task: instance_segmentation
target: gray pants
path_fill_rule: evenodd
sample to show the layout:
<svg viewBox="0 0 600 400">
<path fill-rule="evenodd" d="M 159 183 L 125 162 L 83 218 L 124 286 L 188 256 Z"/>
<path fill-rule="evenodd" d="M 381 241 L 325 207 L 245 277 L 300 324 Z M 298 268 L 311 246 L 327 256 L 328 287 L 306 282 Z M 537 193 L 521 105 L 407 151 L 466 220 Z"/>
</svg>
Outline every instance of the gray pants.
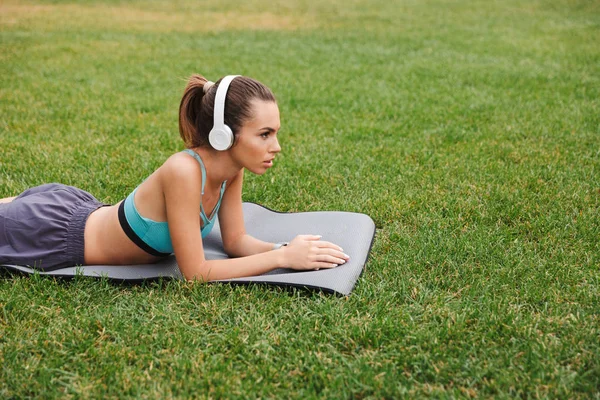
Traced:
<svg viewBox="0 0 600 400">
<path fill-rule="evenodd" d="M 31 188 L 22 193 L 10 203 L 0 204 L 0 264 L 23 265 L 47 271 L 60 268 L 84 264 L 84 231 L 87 218 L 94 211 L 104 205 L 86 191 L 70 186 L 53 183 Z"/>
</svg>

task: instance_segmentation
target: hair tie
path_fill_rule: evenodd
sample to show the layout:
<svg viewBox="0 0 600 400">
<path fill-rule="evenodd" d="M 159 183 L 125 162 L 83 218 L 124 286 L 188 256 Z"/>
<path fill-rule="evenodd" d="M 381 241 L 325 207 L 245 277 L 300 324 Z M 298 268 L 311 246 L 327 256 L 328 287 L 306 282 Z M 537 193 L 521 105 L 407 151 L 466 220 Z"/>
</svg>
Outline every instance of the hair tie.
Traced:
<svg viewBox="0 0 600 400">
<path fill-rule="evenodd" d="M 207 93 L 210 88 L 216 83 L 208 80 L 203 86 L 203 93 Z"/>
</svg>

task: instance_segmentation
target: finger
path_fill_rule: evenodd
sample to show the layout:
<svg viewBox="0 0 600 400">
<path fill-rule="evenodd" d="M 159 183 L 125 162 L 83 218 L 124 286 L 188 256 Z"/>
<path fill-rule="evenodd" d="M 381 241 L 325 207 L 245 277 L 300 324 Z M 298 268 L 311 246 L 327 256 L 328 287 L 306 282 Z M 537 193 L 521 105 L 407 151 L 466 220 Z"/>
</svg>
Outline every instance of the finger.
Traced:
<svg viewBox="0 0 600 400">
<path fill-rule="evenodd" d="M 307 240 L 315 241 L 319 241 L 322 237 L 322 235 L 305 235 L 307 236 Z"/>
<path fill-rule="evenodd" d="M 319 251 L 319 255 L 328 255 L 342 259 L 346 261 L 349 260 L 350 257 L 346 254 L 340 251 L 333 249 L 327 248 L 329 249 L 320 249 Z"/>
<path fill-rule="evenodd" d="M 326 241 L 319 241 L 316 245 L 321 248 L 330 248 L 335 249 L 339 251 L 343 252 L 343 249 L 339 246 L 330 242 Z"/>
<path fill-rule="evenodd" d="M 329 269 L 333 268 L 338 267 L 338 264 L 332 263 L 321 262 L 317 262 L 312 264 L 313 269 Z"/>
<path fill-rule="evenodd" d="M 337 264 L 343 264 L 347 261 L 346 260 L 342 258 L 336 257 L 329 255 L 322 255 L 318 257 L 318 261 L 323 262 L 327 262 Z"/>
<path fill-rule="evenodd" d="M 315 241 L 320 240 L 322 236 L 320 235 L 304 234 L 306 235 L 298 235 L 297 237 L 302 239 L 305 240 Z"/>
</svg>

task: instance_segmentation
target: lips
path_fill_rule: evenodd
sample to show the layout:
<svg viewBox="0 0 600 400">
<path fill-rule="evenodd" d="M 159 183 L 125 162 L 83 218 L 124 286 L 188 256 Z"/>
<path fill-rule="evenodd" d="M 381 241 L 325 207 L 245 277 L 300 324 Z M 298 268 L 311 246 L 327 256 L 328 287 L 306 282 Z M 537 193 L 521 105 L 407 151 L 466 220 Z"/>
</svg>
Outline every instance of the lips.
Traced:
<svg viewBox="0 0 600 400">
<path fill-rule="evenodd" d="M 267 160 L 263 162 L 264 165 L 270 167 L 274 164 L 273 163 L 274 158 Z"/>
</svg>

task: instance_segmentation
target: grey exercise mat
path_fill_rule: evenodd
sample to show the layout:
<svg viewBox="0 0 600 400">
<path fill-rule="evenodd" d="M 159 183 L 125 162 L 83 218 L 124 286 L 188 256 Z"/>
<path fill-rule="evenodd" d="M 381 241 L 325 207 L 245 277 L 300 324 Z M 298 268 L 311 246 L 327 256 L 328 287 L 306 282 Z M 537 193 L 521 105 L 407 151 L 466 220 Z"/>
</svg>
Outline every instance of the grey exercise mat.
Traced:
<svg viewBox="0 0 600 400">
<path fill-rule="evenodd" d="M 243 203 L 245 226 L 248 233 L 257 238 L 271 242 L 289 241 L 299 234 L 322 234 L 322 240 L 333 242 L 341 246 L 350 257 L 349 261 L 339 267 L 314 271 L 296 271 L 289 269 L 277 269 L 262 275 L 218 281 L 238 284 L 259 283 L 317 289 L 347 295 L 351 292 L 367 261 L 375 233 L 375 225 L 371 218 L 364 214 L 335 211 L 288 213 L 279 213 L 254 203 Z M 40 274 L 61 277 L 70 277 L 78 275 L 109 278 L 124 281 L 138 281 L 163 277 L 179 279 L 183 279 L 173 255 L 157 263 L 126 266 L 100 265 L 69 267 L 46 272 L 39 272 Z M 223 259 L 228 257 L 223 250 L 219 225 L 217 220 L 212 231 L 203 241 L 206 259 Z M 33 273 L 35 269 L 23 266 L 3 265 L 5 269 L 27 273 Z"/>
</svg>

